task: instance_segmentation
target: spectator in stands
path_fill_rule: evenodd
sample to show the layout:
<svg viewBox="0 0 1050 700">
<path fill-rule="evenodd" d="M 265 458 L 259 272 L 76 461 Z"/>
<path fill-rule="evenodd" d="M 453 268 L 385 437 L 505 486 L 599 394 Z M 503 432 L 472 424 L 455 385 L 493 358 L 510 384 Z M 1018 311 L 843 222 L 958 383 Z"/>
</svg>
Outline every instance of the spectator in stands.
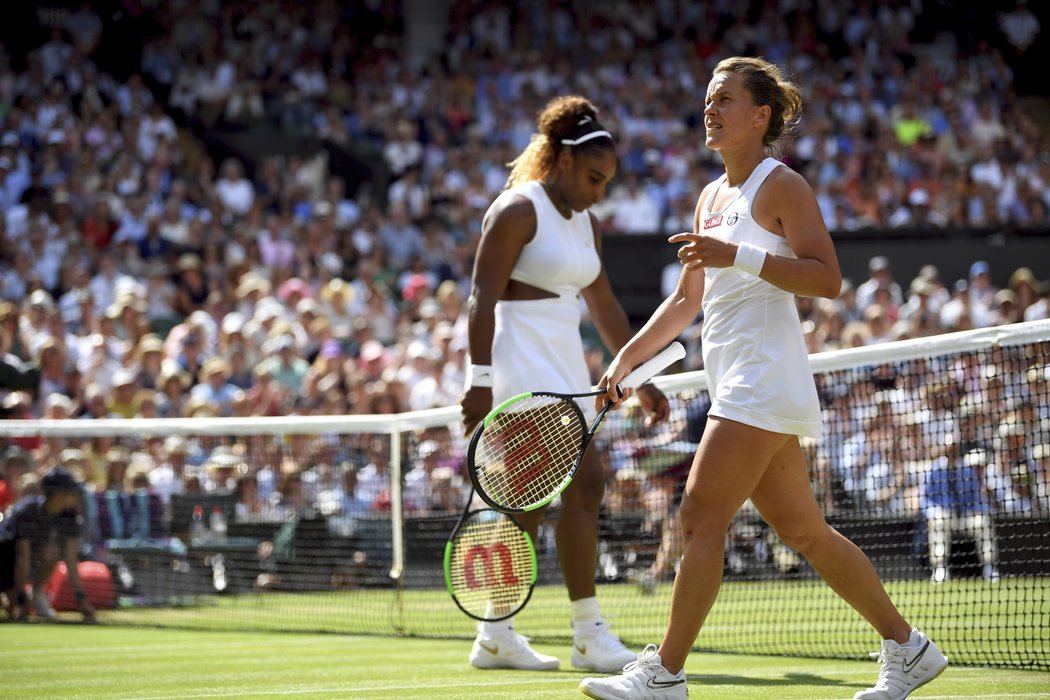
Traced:
<svg viewBox="0 0 1050 700">
<path fill-rule="evenodd" d="M 338 491 L 339 495 L 339 511 L 342 516 L 353 519 L 367 516 L 371 509 L 371 501 L 358 495 L 358 478 L 359 468 L 349 463 L 343 471 L 341 487 Z"/>
<path fill-rule="evenodd" d="M 1035 466 L 1033 474 L 1033 493 L 1035 512 L 1044 517 L 1050 514 L 1050 442 L 1043 442 L 1032 447 L 1032 455 Z"/>
<path fill-rule="evenodd" d="M 943 305 L 940 311 L 940 324 L 942 329 L 949 332 L 967 330 L 974 328 L 979 320 L 984 320 L 979 309 L 975 309 L 968 291 L 968 281 L 960 279 L 955 283 L 951 299 Z"/>
<path fill-rule="evenodd" d="M 996 432 L 998 449 L 990 456 L 985 477 L 985 487 L 994 499 L 994 511 L 1010 513 L 1032 513 L 1035 509 L 1038 496 L 1038 481 L 1037 466 L 1029 442 L 1034 435 L 1025 424 L 1019 411 L 1012 411 L 1003 415 Z"/>
<path fill-rule="evenodd" d="M 237 479 L 234 494 L 236 500 L 234 514 L 237 522 L 250 522 L 263 519 L 266 508 L 265 502 L 259 497 L 258 488 L 258 480 L 255 474 L 250 473 L 242 475 Z"/>
<path fill-rule="evenodd" d="M 369 440 L 366 465 L 357 472 L 357 483 L 355 492 L 358 497 L 371 505 L 374 509 L 384 494 L 389 495 L 390 485 L 390 477 L 389 468 L 390 450 L 387 438 L 377 436 Z"/>
<path fill-rule="evenodd" d="M 133 369 L 122 367 L 114 372 L 112 379 L 112 394 L 105 404 L 108 415 L 121 418 L 132 418 L 136 415 L 135 397 L 137 390 L 136 377 Z"/>
<path fill-rule="evenodd" d="M 1037 290 L 1040 296 L 1040 299 L 1024 310 L 1023 320 L 1028 321 L 1044 319 L 1050 318 L 1050 278 L 1038 283 Z"/>
<path fill-rule="evenodd" d="M 416 450 L 416 464 L 404 474 L 403 499 L 407 510 L 425 514 L 431 508 L 430 498 L 434 491 L 433 481 L 435 470 L 439 467 L 441 456 L 438 443 L 433 440 L 425 440 L 420 442 Z"/>
<path fill-rule="evenodd" d="M 78 573 L 78 552 L 82 526 L 80 485 L 69 471 L 56 467 L 39 480 L 43 494 L 39 496 L 27 496 L 19 500 L 0 523 L 0 589 L 9 618 L 20 620 L 28 618 L 30 605 L 25 593 L 26 585 L 32 588 L 32 606 L 38 619 L 53 620 L 56 615 L 43 589 L 59 559 L 66 562 L 69 579 L 72 584 L 78 607 L 85 621 L 94 621 L 95 611 L 88 599 Z"/>
<path fill-rule="evenodd" d="M 106 450 L 103 456 L 105 471 L 105 488 L 95 494 L 96 498 L 99 542 L 104 542 L 110 539 L 123 539 L 130 535 L 130 524 L 128 518 L 129 505 L 125 482 L 130 456 L 129 449 L 115 445 Z"/>
<path fill-rule="evenodd" d="M 660 231 L 661 214 L 657 202 L 640 185 L 637 174 L 633 173 L 627 173 L 622 191 L 611 198 L 615 205 L 615 209 L 612 219 L 612 227 L 616 232 L 632 234 L 647 234 Z"/>
<path fill-rule="evenodd" d="M 148 474 L 151 487 L 161 500 L 165 507 L 169 506 L 172 495 L 183 493 L 186 474 L 188 446 L 184 437 L 177 435 L 171 435 L 164 439 L 162 451 L 162 461 Z"/>
<path fill-rule="evenodd" d="M 953 531 L 964 531 L 973 538 L 982 569 L 982 575 L 985 580 L 995 582 L 999 581 L 997 540 L 992 512 L 984 486 L 983 474 L 989 461 L 987 453 L 976 451 L 963 453 L 959 441 L 949 433 L 944 440 L 943 453 L 935 458 L 926 473 L 920 498 L 928 533 L 930 563 L 932 570 L 931 580 L 936 583 L 947 581 L 951 575 L 949 564 Z"/>
<path fill-rule="evenodd" d="M 606 505 L 612 513 L 636 513 L 645 510 L 644 497 L 645 493 L 644 484 L 644 474 L 636 469 L 627 467 L 617 471 L 613 480 L 614 484 L 606 498 Z"/>
<path fill-rule="evenodd" d="M 591 386 L 579 331 L 578 296 L 582 296 L 605 343 L 615 352 L 630 337 L 630 328 L 601 264 L 599 227 L 589 208 L 601 200 L 617 169 L 613 136 L 599 123 L 596 109 L 585 97 L 571 96 L 552 99 L 537 120 L 539 132 L 514 162 L 504 193 L 488 209 L 475 263 L 468 321 L 472 370 L 461 406 L 468 434 L 492 407 L 536 384 L 543 377 L 552 391 L 580 392 Z M 559 557 L 572 605 L 574 628 L 573 666 L 604 672 L 620 669 L 634 656 L 609 629 L 599 608 L 594 585 L 599 507 L 604 483 L 599 453 L 588 451 L 574 480 L 562 494 L 557 529 Z M 508 622 L 481 624 L 470 656 L 471 664 L 483 668 L 554 669 L 559 665 L 556 658 L 536 653 Z M 665 420 L 669 411 L 667 399 L 651 386 L 638 394 L 651 420 Z M 534 539 L 544 508 L 518 517 Z M 578 261 L 565 269 L 559 263 L 567 260 Z"/>
<path fill-rule="evenodd" d="M 298 393 L 303 385 L 303 381 L 309 369 L 309 363 L 298 354 L 294 337 L 287 332 L 275 338 L 270 347 L 274 354 L 260 363 L 259 367 L 270 374 L 274 381 L 281 385 L 294 396 Z"/>
<path fill-rule="evenodd" d="M 1013 10 L 1000 12 L 998 16 L 999 27 L 1008 40 L 1011 46 L 1022 59 L 1034 43 L 1041 30 L 1039 20 L 1028 8 L 1027 0 L 1015 0 Z"/>
<path fill-rule="evenodd" d="M 980 260 L 975 262 L 970 266 L 968 291 L 972 308 L 982 316 L 975 321 L 976 325 L 982 326 L 987 324 L 983 322 L 990 310 L 994 305 L 995 295 L 999 289 L 991 281 L 991 270 L 989 265 L 986 261 Z"/>
<path fill-rule="evenodd" d="M 148 466 L 144 465 L 136 468 L 128 473 L 127 530 L 128 537 L 142 541 L 159 539 L 167 536 L 165 507 L 159 495 L 150 486 Z"/>
<path fill-rule="evenodd" d="M 191 383 L 190 375 L 185 371 L 173 360 L 163 360 L 161 370 L 157 378 L 158 391 L 157 396 L 157 407 L 158 415 L 162 417 L 183 417 L 189 397 L 187 393 Z"/>
<path fill-rule="evenodd" d="M 20 496 L 18 486 L 22 477 L 31 467 L 28 453 L 21 447 L 15 444 L 10 444 L 5 447 L 0 465 L 0 480 L 2 484 L 0 488 L 0 513 L 4 512 L 10 504 L 16 502 Z"/>
<path fill-rule="evenodd" d="M 277 489 L 279 496 L 274 508 L 280 520 L 292 519 L 303 516 L 312 507 L 304 488 L 302 472 L 294 463 L 289 462 L 282 466 L 282 473 Z"/>
<path fill-rule="evenodd" d="M 232 415 L 234 402 L 243 394 L 242 390 L 232 384 L 228 380 L 231 368 L 228 361 L 220 357 L 213 357 L 204 362 L 200 372 L 201 382 L 192 389 L 190 393 L 191 400 L 195 399 L 212 403 L 218 408 L 219 415 L 226 417 Z"/>
<path fill-rule="evenodd" d="M 203 274 L 201 258 L 194 253 L 185 253 L 179 257 L 176 266 L 176 281 L 175 312 L 181 316 L 185 317 L 202 308 L 212 290 Z"/>
<path fill-rule="evenodd" d="M 859 309 L 865 309 L 874 303 L 876 290 L 882 287 L 888 288 L 893 303 L 899 306 L 903 303 L 903 297 L 900 287 L 894 279 L 890 267 L 890 262 L 887 257 L 880 255 L 871 258 L 869 262 L 869 279 L 858 286 L 856 290 L 856 303 Z"/>
</svg>

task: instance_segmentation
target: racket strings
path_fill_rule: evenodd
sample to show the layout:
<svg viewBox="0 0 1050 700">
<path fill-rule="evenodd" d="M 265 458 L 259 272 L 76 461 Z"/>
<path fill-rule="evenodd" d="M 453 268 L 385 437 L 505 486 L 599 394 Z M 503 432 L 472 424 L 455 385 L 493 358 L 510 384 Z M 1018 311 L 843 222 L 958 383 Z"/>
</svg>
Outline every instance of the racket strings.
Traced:
<svg viewBox="0 0 1050 700">
<path fill-rule="evenodd" d="M 486 619 L 495 619 L 508 616 L 521 608 L 527 600 L 536 574 L 532 545 L 526 533 L 508 517 L 489 509 L 470 514 L 453 539 L 449 571 L 449 583 L 458 603 L 471 614 Z"/>
<path fill-rule="evenodd" d="M 541 502 L 554 492 L 570 472 L 577 461 L 585 430 L 579 410 L 571 400 L 548 396 L 530 396 L 497 415 L 483 431 L 476 454 L 477 473 L 481 490 L 498 503 L 511 509 L 523 509 Z"/>
</svg>

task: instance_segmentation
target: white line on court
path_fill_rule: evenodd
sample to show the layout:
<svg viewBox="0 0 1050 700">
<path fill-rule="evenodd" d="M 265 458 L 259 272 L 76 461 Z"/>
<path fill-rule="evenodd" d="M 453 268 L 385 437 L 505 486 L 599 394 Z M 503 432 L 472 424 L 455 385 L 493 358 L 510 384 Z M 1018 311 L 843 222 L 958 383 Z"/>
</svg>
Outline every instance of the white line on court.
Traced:
<svg viewBox="0 0 1050 700">
<path fill-rule="evenodd" d="M 1050 698 L 1050 693 L 1044 692 L 1037 693 L 1015 693 L 993 694 L 971 694 L 967 693 L 965 696 L 955 695 L 923 695 L 914 699 L 917 700 L 957 700 L 963 696 L 969 700 L 990 700 L 1010 698 L 1022 698 L 1028 700 L 1038 698 Z M 827 698 L 821 700 L 841 700 L 841 698 Z"/>
<path fill-rule="evenodd" d="M 298 695 L 312 693 L 347 693 L 351 694 L 378 691 L 428 690 L 459 687 L 468 688 L 484 688 L 520 685 L 534 686 L 541 684 L 568 684 L 573 682 L 573 678 L 553 678 L 551 679 L 528 679 L 479 683 L 448 683 L 405 685 L 364 686 L 296 688 L 268 691 L 254 691 L 247 693 L 224 692 L 201 694 L 186 694 L 143 697 L 138 700 L 170 700 L 239 697 L 246 695 L 255 696 L 277 696 Z"/>
<path fill-rule="evenodd" d="M 223 692 L 144 697 L 138 700 L 169 700 L 242 697 L 246 695 L 257 696 L 288 696 L 314 693 L 321 694 L 333 693 L 346 694 L 355 694 L 381 691 L 421 691 L 460 687 L 480 689 L 519 685 L 558 684 L 572 684 L 577 678 L 555 678 L 459 683 L 450 683 L 354 686 L 340 687 L 303 687 L 243 693 Z M 989 700 L 1016 698 L 1050 698 L 1050 692 L 1042 693 L 993 694 L 966 695 L 967 698 Z M 869 671 L 850 671 L 814 669 L 805 671 L 806 675 L 841 676 L 871 675 Z M 989 669 L 979 668 L 951 668 L 952 676 L 963 673 L 986 674 Z M 693 678 L 718 679 L 740 679 L 740 675 L 694 674 Z M 955 700 L 962 696 L 952 695 L 926 696 L 920 700 Z M 763 674 L 749 671 L 749 677 L 761 678 Z M 842 700 L 838 697 L 823 700 Z M 770 672 L 774 677 L 778 672 Z"/>
<path fill-rule="evenodd" d="M 145 645 L 114 647 L 102 647 L 94 649 L 83 649 L 75 647 L 40 649 L 0 650 L 0 658 L 24 656 L 39 657 L 64 657 L 74 653 L 78 656 L 95 655 L 109 655 L 115 652 L 126 654 L 142 654 L 154 652 L 166 652 L 172 650 L 200 650 L 204 648 L 213 647 L 219 649 L 229 649 L 230 644 L 229 640 L 217 640 L 212 642 L 177 644 Z M 317 640 L 311 639 L 301 640 L 281 640 L 281 646 L 308 646 L 317 644 Z M 273 646 L 268 642 L 255 645 L 247 645 L 253 647 L 262 647 Z M 246 643 L 238 642 L 238 648 L 244 648 Z M 368 643 L 362 640 L 362 644 Z"/>
</svg>

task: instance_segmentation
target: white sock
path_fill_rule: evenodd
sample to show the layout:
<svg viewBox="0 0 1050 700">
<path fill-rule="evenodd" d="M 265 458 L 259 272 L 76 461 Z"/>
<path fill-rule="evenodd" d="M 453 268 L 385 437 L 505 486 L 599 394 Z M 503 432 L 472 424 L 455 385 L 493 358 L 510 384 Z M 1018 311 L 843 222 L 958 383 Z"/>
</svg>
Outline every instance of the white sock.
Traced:
<svg viewBox="0 0 1050 700">
<path fill-rule="evenodd" d="M 585 631 L 588 626 L 593 626 L 602 622 L 603 620 L 598 603 L 597 598 L 592 596 L 592 597 L 571 601 L 572 611 L 572 615 L 574 628 L 580 631 Z"/>
<path fill-rule="evenodd" d="M 902 647 L 915 648 L 920 647 L 921 638 L 920 634 L 918 630 L 912 627 L 909 638 L 907 642 L 901 645 Z"/>
<path fill-rule="evenodd" d="M 514 616 L 509 618 L 495 622 L 479 622 L 477 628 L 479 636 L 488 638 L 505 633 L 509 630 L 510 632 L 514 632 Z"/>
</svg>

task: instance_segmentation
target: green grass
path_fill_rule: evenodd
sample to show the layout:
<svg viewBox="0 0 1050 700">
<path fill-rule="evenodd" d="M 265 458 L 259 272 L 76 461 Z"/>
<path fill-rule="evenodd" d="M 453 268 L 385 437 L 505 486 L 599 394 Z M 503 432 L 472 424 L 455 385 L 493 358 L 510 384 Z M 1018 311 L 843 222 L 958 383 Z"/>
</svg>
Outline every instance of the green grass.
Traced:
<svg viewBox="0 0 1050 700">
<path fill-rule="evenodd" d="M 569 647 L 537 643 L 537 649 L 560 657 L 564 671 L 540 673 L 472 670 L 466 661 L 469 646 L 465 641 L 317 634 L 202 631 L 102 625 L 28 625 L 0 624 L 0 698 L 140 698 L 145 699 L 289 697 L 300 698 L 583 698 L 575 689 L 584 674 L 568 670 Z M 694 653 L 688 663 L 692 698 L 830 699 L 851 698 L 855 691 L 871 684 L 878 673 L 875 663 L 868 662 Z M 1050 698 L 1050 673 L 973 667 L 951 667 L 937 681 L 915 693 L 912 698 Z"/>
<path fill-rule="evenodd" d="M 128 609 L 103 613 L 103 622 L 234 631 L 256 630 L 353 634 L 382 634 L 466 640 L 474 637 L 473 623 L 455 608 L 445 591 L 439 589 L 398 592 L 392 589 L 365 589 L 307 594 L 268 593 L 209 598 L 204 605 L 188 608 Z M 896 581 L 886 585 L 904 616 L 930 635 L 960 665 L 989 665 L 1050 670 L 1050 579 L 1008 578 L 993 586 L 975 579 L 961 579 L 935 586 L 926 581 Z M 864 621 L 820 581 L 726 582 L 698 641 L 698 649 L 730 653 L 767 654 L 861 660 L 878 647 L 878 639 Z M 638 647 L 659 640 L 668 617 L 670 585 L 661 586 L 653 596 L 644 596 L 632 585 L 608 585 L 598 588 L 603 611 L 614 619 L 614 628 L 626 642 Z M 570 643 L 569 609 L 562 586 L 539 586 L 518 621 L 519 630 L 539 641 L 566 644 Z"/>
</svg>

